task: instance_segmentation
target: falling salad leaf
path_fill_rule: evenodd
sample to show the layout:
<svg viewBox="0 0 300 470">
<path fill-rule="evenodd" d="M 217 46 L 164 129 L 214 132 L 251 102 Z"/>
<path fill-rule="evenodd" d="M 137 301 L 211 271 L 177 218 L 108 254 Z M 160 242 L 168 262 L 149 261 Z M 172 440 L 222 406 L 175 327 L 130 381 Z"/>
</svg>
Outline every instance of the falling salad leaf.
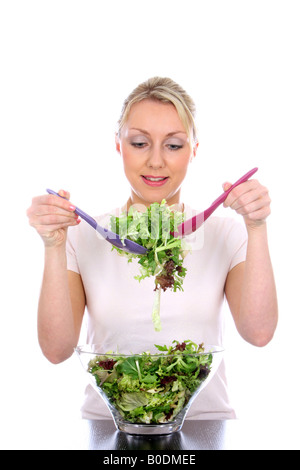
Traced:
<svg viewBox="0 0 300 470">
<path fill-rule="evenodd" d="M 154 285 L 155 295 L 152 313 L 152 320 L 156 331 L 161 331 L 160 308 L 161 292 L 169 289 L 174 292 L 178 291 L 183 291 L 183 281 L 186 275 L 186 269 L 182 266 L 187 249 L 185 241 L 179 238 L 175 238 L 170 232 L 176 232 L 178 225 L 184 221 L 184 213 L 175 210 L 173 206 L 167 206 L 165 199 L 160 203 L 154 203 L 149 206 L 145 212 L 139 211 L 133 205 L 128 212 L 123 213 L 119 216 L 111 216 L 111 229 L 120 236 L 123 241 L 126 238 L 139 244 L 148 249 L 147 254 L 139 255 L 126 253 L 113 245 L 112 250 L 116 250 L 119 254 L 128 258 L 128 262 L 132 262 L 133 259 L 138 259 L 140 274 L 134 277 L 140 282 L 147 277 L 154 277 Z"/>
</svg>

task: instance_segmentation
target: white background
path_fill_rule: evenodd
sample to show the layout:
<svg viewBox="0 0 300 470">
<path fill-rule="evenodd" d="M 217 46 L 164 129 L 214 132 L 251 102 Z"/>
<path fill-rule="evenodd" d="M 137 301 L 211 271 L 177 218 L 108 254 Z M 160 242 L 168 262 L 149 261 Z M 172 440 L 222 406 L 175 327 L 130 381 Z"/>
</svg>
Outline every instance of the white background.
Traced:
<svg viewBox="0 0 300 470">
<path fill-rule="evenodd" d="M 123 174 L 121 162 L 114 148 L 114 131 L 123 100 L 138 83 L 154 75 L 169 76 L 182 85 L 193 97 L 197 105 L 200 143 L 197 159 L 193 162 L 183 190 L 183 199 L 197 208 L 205 208 L 221 193 L 224 180 L 234 181 L 254 166 L 259 166 L 258 179 L 269 188 L 272 201 L 272 214 L 269 220 L 269 240 L 278 290 L 280 321 L 274 340 L 266 348 L 258 349 L 246 344 L 237 334 L 228 315 L 226 347 L 230 388 L 240 419 L 269 419 L 274 421 L 274 434 L 286 418 L 299 416 L 299 245 L 298 190 L 299 186 L 300 74 L 299 60 L 300 28 L 299 2 L 290 0 L 208 1 L 195 0 L 125 1 L 8 0 L 0 2 L 0 43 L 1 267 L 1 413 L 2 433 L 0 446 L 4 448 L 44 447 L 46 437 L 59 433 L 59 417 L 78 416 L 84 380 L 75 356 L 57 367 L 49 364 L 39 350 L 36 335 L 36 311 L 43 266 L 43 245 L 37 234 L 27 225 L 26 210 L 33 196 L 44 193 L 46 187 L 69 189 L 75 204 L 94 215 L 124 203 L 128 196 L 128 186 Z M 38 421 L 41 431 L 33 443 L 31 434 Z M 220 209 L 219 215 L 233 216 L 231 212 Z M 21 425 L 19 434 L 13 433 L 17 421 Z"/>
</svg>

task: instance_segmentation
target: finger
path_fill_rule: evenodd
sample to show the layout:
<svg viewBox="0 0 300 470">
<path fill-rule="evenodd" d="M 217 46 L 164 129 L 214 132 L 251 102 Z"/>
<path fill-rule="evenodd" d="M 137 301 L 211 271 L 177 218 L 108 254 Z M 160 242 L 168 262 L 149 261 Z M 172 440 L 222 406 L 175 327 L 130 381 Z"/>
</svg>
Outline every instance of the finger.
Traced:
<svg viewBox="0 0 300 470">
<path fill-rule="evenodd" d="M 65 226 L 68 225 L 76 225 L 78 218 L 76 215 L 72 217 L 54 214 L 52 215 L 46 214 L 48 215 L 44 215 L 34 216 L 30 218 L 30 225 L 35 226 L 46 225 L 44 226 L 61 225 Z"/>
<path fill-rule="evenodd" d="M 43 216 L 52 215 L 63 216 L 72 218 L 76 217 L 76 215 L 74 211 L 70 209 L 67 209 L 63 208 L 53 205 L 42 204 L 35 207 L 31 210 L 32 215 L 35 216 Z"/>
<path fill-rule="evenodd" d="M 223 183 L 222 185 L 224 192 L 228 190 L 232 185 L 231 183 L 227 182 Z"/>
<path fill-rule="evenodd" d="M 48 225 L 38 225 L 40 224 L 34 225 L 34 227 L 41 236 L 46 236 L 51 234 L 56 231 L 61 229 L 65 229 L 73 225 L 77 225 L 80 221 L 79 222 L 58 224 Z"/>
<path fill-rule="evenodd" d="M 265 221 L 270 214 L 271 212 L 270 206 L 266 206 L 256 211 L 250 213 L 245 216 L 245 220 L 248 220 L 252 222 L 257 222 L 261 223 Z"/>
<path fill-rule="evenodd" d="M 222 187 L 224 192 L 228 191 L 232 185 L 230 182 L 226 182 L 222 184 Z M 228 195 L 227 197 L 223 204 L 223 207 L 228 207 Z"/>
<path fill-rule="evenodd" d="M 248 185 L 249 191 L 243 193 L 231 204 L 231 208 L 237 211 L 244 208 L 246 211 L 251 212 L 251 209 L 258 207 L 256 206 L 262 207 L 266 205 L 270 204 L 271 200 L 269 196 L 269 192 L 267 188 L 260 185 L 257 186 L 253 185 Z M 251 189 L 251 186 L 254 186 L 255 189 Z"/>
<path fill-rule="evenodd" d="M 252 204 L 255 203 L 264 201 L 267 195 L 267 192 L 263 192 L 261 188 L 260 188 L 256 190 L 251 190 L 241 194 L 231 205 L 230 207 L 235 210 L 239 210 L 239 209 Z"/>
<path fill-rule="evenodd" d="M 64 190 L 60 189 L 58 192 L 58 193 L 61 197 L 66 199 L 69 200 L 70 198 L 70 193 Z"/>
<path fill-rule="evenodd" d="M 264 199 L 260 198 L 252 202 L 237 209 L 235 209 L 238 214 L 245 216 L 247 216 L 258 211 L 263 210 L 265 208 L 270 206 L 270 199 Z"/>
<path fill-rule="evenodd" d="M 239 185 L 232 190 L 229 194 L 224 203 L 224 207 L 232 207 L 232 206 L 240 197 L 248 192 L 253 190 L 257 188 L 259 185 L 258 181 L 254 180 L 250 180 Z M 227 183 L 225 184 L 229 184 L 231 183 Z"/>
<path fill-rule="evenodd" d="M 46 205 L 58 207 L 68 211 L 73 211 L 77 208 L 75 206 L 71 204 L 68 200 L 53 194 L 44 194 L 46 195 L 39 196 L 35 198 L 33 198 L 32 202 L 32 206 Z"/>
</svg>

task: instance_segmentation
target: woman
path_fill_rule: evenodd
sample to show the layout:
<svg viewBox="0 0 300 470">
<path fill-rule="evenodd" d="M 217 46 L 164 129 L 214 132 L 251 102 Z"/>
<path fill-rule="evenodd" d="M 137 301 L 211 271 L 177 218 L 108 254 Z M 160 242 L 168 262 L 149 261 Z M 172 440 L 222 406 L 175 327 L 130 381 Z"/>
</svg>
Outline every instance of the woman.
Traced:
<svg viewBox="0 0 300 470">
<path fill-rule="evenodd" d="M 45 245 L 45 266 L 38 311 L 38 334 L 42 351 L 51 362 L 58 363 L 71 356 L 79 338 L 84 313 L 87 306 L 87 342 L 103 344 L 103 350 L 134 346 L 143 348 L 147 344 L 170 344 L 174 339 L 181 340 L 189 339 L 208 344 L 222 344 L 223 324 L 222 307 L 225 294 L 238 331 L 245 340 L 256 346 L 264 346 L 272 339 L 277 323 L 277 308 L 276 291 L 268 248 L 266 219 L 270 213 L 270 200 L 267 189 L 256 180 L 250 180 L 234 189 L 226 199 L 225 206 L 230 207 L 243 217 L 245 224 L 240 224 L 234 219 L 212 217 L 205 223 L 203 247 L 193 250 L 185 259 L 187 274 L 184 284 L 184 293 L 167 292 L 163 294 L 161 307 L 162 329 L 160 333 L 154 332 L 150 314 L 153 298 L 153 280 L 144 280 L 139 284 L 133 278 L 137 271 L 137 266 L 114 252 L 108 243 L 99 241 L 95 231 L 76 217 L 73 205 L 67 200 L 51 195 L 45 195 L 34 198 L 27 212 L 30 223 L 42 237 Z M 133 204 L 149 205 L 166 199 L 169 205 L 176 204 L 182 210 L 186 210 L 180 198 L 181 187 L 191 162 L 196 155 L 198 146 L 194 117 L 195 109 L 194 103 L 184 90 L 170 79 L 155 77 L 137 87 L 124 103 L 116 139 L 116 148 L 122 158 L 125 173 L 131 188 L 131 194 L 123 209 L 127 209 Z M 203 419 L 224 419 L 236 417 L 227 397 L 225 372 L 223 363 L 218 372 L 189 412 L 188 418 Z M 88 386 L 83 412 L 84 418 L 105 418 L 109 415 L 101 401 Z M 60 195 L 69 199 L 69 193 L 60 190 Z M 224 189 L 231 186 L 226 182 Z"/>
</svg>

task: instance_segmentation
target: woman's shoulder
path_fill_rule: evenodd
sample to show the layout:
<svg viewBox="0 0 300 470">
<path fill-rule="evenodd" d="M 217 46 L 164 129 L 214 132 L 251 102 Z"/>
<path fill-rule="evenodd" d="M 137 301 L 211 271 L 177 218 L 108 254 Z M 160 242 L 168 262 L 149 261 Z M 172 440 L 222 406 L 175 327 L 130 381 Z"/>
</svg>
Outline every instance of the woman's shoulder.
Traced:
<svg viewBox="0 0 300 470">
<path fill-rule="evenodd" d="M 245 239 L 247 238 L 247 231 L 243 220 L 241 216 L 235 216 L 235 214 L 227 213 L 223 215 L 221 212 L 221 215 L 214 215 L 210 216 L 194 234 L 191 234 L 191 238 L 199 241 L 210 240 L 215 239 L 222 244 L 222 240 L 227 240 L 234 236 L 234 238 Z M 187 204 L 185 207 L 185 221 L 201 213 L 201 210 L 197 210 Z"/>
<path fill-rule="evenodd" d="M 222 217 L 214 216 L 207 220 L 204 225 L 204 229 L 206 233 L 206 235 L 213 236 L 228 242 L 232 242 L 234 240 L 238 240 L 243 241 L 247 239 L 247 231 L 244 223 L 242 218 L 239 219 L 234 217 Z"/>
</svg>

